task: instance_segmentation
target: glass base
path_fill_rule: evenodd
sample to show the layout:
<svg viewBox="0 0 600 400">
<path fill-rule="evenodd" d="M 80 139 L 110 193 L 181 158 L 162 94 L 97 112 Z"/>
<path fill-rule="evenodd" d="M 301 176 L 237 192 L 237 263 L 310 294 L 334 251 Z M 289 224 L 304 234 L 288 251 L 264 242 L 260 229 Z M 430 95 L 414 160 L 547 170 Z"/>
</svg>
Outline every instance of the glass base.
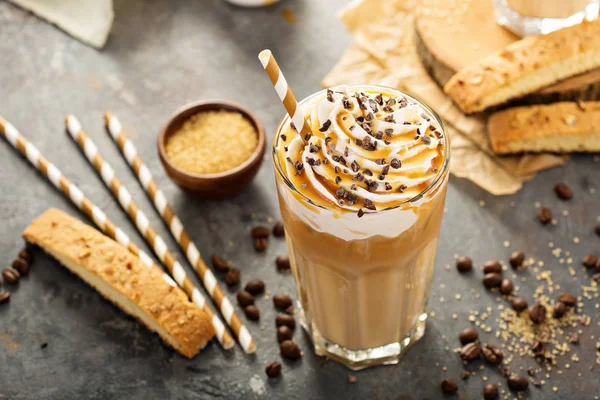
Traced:
<svg viewBox="0 0 600 400">
<path fill-rule="evenodd" d="M 352 370 L 357 371 L 371 366 L 397 364 L 404 353 L 424 335 L 426 325 L 427 313 L 421 314 L 413 329 L 399 342 L 391 343 L 380 347 L 358 350 L 352 350 L 331 342 L 324 338 L 314 325 L 308 321 L 302 308 L 300 306 L 300 323 L 311 338 L 313 342 L 315 353 L 320 356 L 324 356 L 334 360 L 342 364 Z"/>
<path fill-rule="evenodd" d="M 496 21 L 499 25 L 503 26 L 522 38 L 523 37 L 532 35 L 545 34 L 580 23 L 584 20 L 593 20 L 599 17 L 599 5 L 597 0 L 591 0 L 589 4 L 581 11 L 564 18 L 544 18 L 527 16 L 520 13 L 511 7 L 506 0 L 494 0 L 494 8 Z"/>
</svg>

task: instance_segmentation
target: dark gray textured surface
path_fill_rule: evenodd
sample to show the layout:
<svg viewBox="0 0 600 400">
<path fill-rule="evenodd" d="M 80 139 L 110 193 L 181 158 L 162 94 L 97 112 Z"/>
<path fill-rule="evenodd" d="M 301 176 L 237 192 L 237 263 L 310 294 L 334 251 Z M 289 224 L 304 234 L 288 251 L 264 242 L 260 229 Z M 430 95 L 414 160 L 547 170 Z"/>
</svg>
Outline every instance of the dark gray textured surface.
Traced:
<svg viewBox="0 0 600 400">
<path fill-rule="evenodd" d="M 468 311 L 496 305 L 496 296 L 483 291 L 479 283 L 480 271 L 465 277 L 445 268 L 457 253 L 472 255 L 477 265 L 491 258 L 506 259 L 515 248 L 544 261 L 563 290 L 580 294 L 580 285 L 589 279 L 580 266 L 581 256 L 600 249 L 600 239 L 592 233 L 600 207 L 600 199 L 589 188 L 600 188 L 600 165 L 591 155 L 574 157 L 567 166 L 540 174 L 517 195 L 495 199 L 465 180 L 451 179 L 447 202 L 448 211 L 442 229 L 430 308 L 435 314 L 424 337 L 397 366 L 381 367 L 355 373 L 359 382 L 348 384 L 349 371 L 332 361 L 323 362 L 313 355 L 306 337 L 299 329 L 294 335 L 306 352 L 301 362 L 284 362 L 283 377 L 268 382 L 263 370 L 268 361 L 279 360 L 273 320 L 275 313 L 269 301 L 260 298 L 261 324 L 248 323 L 259 349 L 255 356 L 246 356 L 239 348 L 227 353 L 213 342 L 194 360 L 186 360 L 161 344 L 159 338 L 114 307 L 78 279 L 39 252 L 31 274 L 15 287 L 10 305 L 0 307 L 0 399 L 289 398 L 386 398 L 403 399 L 442 398 L 439 383 L 445 377 L 458 378 L 464 367 L 457 354 L 443 349 L 458 347 L 457 332 L 467 326 Z M 300 99 L 319 89 L 319 81 L 343 52 L 350 39 L 334 15 L 346 0 L 285 0 L 276 6 L 258 10 L 238 9 L 219 0 L 189 1 L 135 1 L 117 1 L 115 26 L 106 48 L 98 53 L 5 1 L 0 1 L 0 114 L 17 126 L 51 160 L 138 243 L 149 250 L 63 129 L 63 116 L 74 113 L 174 250 L 173 243 L 114 145 L 102 129 L 102 112 L 109 109 L 117 114 L 204 255 L 222 254 L 242 270 L 243 280 L 262 278 L 272 292 L 293 292 L 292 276 L 277 273 L 272 260 L 285 251 L 284 241 L 273 240 L 266 254 L 256 255 L 247 234 L 252 223 L 278 217 L 272 167 L 267 158 L 254 184 L 239 197 L 218 203 L 191 200 L 176 189 L 165 176 L 156 155 L 155 138 L 159 128 L 173 110 L 190 101 L 216 97 L 236 100 L 259 113 L 270 136 L 284 112 L 255 56 L 262 48 L 271 48 Z M 8 265 L 22 245 L 20 234 L 30 220 L 51 206 L 82 216 L 5 142 L 0 139 L 0 265 Z M 594 345 L 600 333 L 594 301 L 585 301 L 584 311 L 594 318 L 574 350 L 582 360 L 554 375 L 542 389 L 530 388 L 530 398 L 591 398 L 600 391 Z M 573 278 L 549 251 L 548 241 L 572 252 L 577 275 Z M 552 206 L 559 225 L 541 229 L 534 216 L 537 201 Z M 460 398 L 481 398 L 482 373 L 460 384 Z M 569 182 L 576 196 L 569 204 L 558 201 L 551 191 L 557 181 Z M 520 293 L 529 298 L 538 284 L 531 271 L 521 272 L 527 281 L 519 283 Z M 280 16 L 281 9 L 291 7 L 299 22 L 291 25 Z M 485 373 L 493 383 L 504 381 L 496 369 Z M 534 360 L 516 358 L 514 366 L 534 366 Z M 475 362 L 466 369 L 477 371 L 482 362 Z M 490 333 L 482 339 L 497 342 Z"/>
</svg>

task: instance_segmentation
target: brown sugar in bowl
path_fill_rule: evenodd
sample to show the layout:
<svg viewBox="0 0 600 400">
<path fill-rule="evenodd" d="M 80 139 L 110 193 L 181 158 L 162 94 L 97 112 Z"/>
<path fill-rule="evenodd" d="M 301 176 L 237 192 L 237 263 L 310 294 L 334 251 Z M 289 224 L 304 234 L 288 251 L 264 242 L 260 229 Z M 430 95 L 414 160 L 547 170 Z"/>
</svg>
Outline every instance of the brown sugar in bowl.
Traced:
<svg viewBox="0 0 600 400">
<path fill-rule="evenodd" d="M 254 113 L 243 107 L 232 102 L 221 100 L 212 100 L 194 103 L 184 106 L 173 114 L 162 129 L 158 137 L 158 151 L 161 162 L 171 180 L 186 192 L 196 197 L 210 199 L 217 199 L 235 195 L 242 191 L 253 179 L 261 166 L 266 146 L 266 140 L 264 126 Z M 180 129 L 185 122 L 193 116 L 204 111 L 215 111 L 224 110 L 238 112 L 253 124 L 258 136 L 257 145 L 253 153 L 241 164 L 231 169 L 222 172 L 206 174 L 196 174 L 180 168 L 173 164 L 167 155 L 166 148 L 167 140 Z"/>
</svg>

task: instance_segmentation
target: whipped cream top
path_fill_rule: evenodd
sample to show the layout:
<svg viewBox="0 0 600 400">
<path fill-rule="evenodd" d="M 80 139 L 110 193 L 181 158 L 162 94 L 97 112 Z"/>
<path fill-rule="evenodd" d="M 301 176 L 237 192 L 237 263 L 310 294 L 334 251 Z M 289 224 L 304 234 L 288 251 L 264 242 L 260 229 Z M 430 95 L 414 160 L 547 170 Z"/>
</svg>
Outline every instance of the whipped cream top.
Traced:
<svg viewBox="0 0 600 400">
<path fill-rule="evenodd" d="M 365 214 L 396 206 L 420 194 L 434 180 L 443 164 L 445 143 L 441 128 L 427 110 L 409 99 L 393 94 L 370 90 L 351 91 L 346 87 L 336 87 L 304 104 L 303 108 L 313 133 L 302 139 L 291 125 L 280 130 L 276 152 L 285 175 L 298 191 L 316 204 L 325 207 L 356 212 L 360 218 Z"/>
</svg>

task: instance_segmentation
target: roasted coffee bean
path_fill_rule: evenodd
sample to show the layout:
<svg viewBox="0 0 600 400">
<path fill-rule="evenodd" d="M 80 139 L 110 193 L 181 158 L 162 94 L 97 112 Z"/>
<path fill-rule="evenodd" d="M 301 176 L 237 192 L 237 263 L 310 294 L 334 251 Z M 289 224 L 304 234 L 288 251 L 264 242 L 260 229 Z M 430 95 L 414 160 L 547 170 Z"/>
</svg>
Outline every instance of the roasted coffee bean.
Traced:
<svg viewBox="0 0 600 400">
<path fill-rule="evenodd" d="M 292 339 L 293 333 L 291 329 L 287 326 L 283 325 L 277 328 L 277 339 L 279 343 L 283 342 L 283 341 Z"/>
<path fill-rule="evenodd" d="M 266 366 L 265 371 L 268 377 L 274 378 L 279 376 L 281 372 L 281 364 L 278 362 L 272 362 Z"/>
<path fill-rule="evenodd" d="M 449 394 L 456 393 L 458 390 L 458 386 L 456 382 L 454 380 L 450 379 L 444 379 L 441 383 L 441 387 L 444 392 Z"/>
<path fill-rule="evenodd" d="M 525 254 L 522 252 L 513 252 L 510 257 L 509 261 L 510 265 L 514 268 L 516 268 L 520 267 L 523 263 L 525 259 Z"/>
<path fill-rule="evenodd" d="M 24 259 L 30 266 L 33 262 L 33 256 L 31 252 L 26 248 L 24 248 L 19 252 L 18 257 L 19 258 Z"/>
<path fill-rule="evenodd" d="M 538 219 L 539 219 L 541 223 L 545 225 L 551 222 L 553 217 L 552 211 L 549 208 L 545 207 L 541 207 L 537 212 Z"/>
<path fill-rule="evenodd" d="M 537 357 L 544 356 L 546 348 L 545 343 L 541 341 L 536 339 L 532 344 L 530 348 L 535 356 Z"/>
<path fill-rule="evenodd" d="M 513 299 L 512 304 L 511 304 L 514 311 L 520 312 L 524 310 L 528 307 L 528 301 L 523 298 L 518 297 L 518 298 Z"/>
<path fill-rule="evenodd" d="M 212 264 L 217 270 L 221 272 L 225 272 L 229 271 L 230 267 L 228 262 L 224 259 L 221 257 L 217 255 L 213 255 L 211 258 L 212 262 Z"/>
<path fill-rule="evenodd" d="M 282 255 L 283 256 L 278 256 L 276 259 L 276 265 L 278 270 L 282 271 L 289 270 L 291 266 L 290 265 L 290 261 L 288 256 Z"/>
<path fill-rule="evenodd" d="M 246 284 L 245 289 L 248 292 L 253 295 L 255 295 L 263 293 L 265 289 L 265 285 L 263 281 L 259 280 L 251 280 Z"/>
<path fill-rule="evenodd" d="M 460 351 L 460 356 L 463 360 L 468 361 L 474 360 L 476 358 L 480 355 L 481 351 L 481 345 L 477 342 L 473 342 L 465 345 Z"/>
<path fill-rule="evenodd" d="M 248 292 L 244 290 L 237 292 L 237 299 L 238 303 L 241 307 L 245 307 L 249 305 L 253 305 L 254 303 L 254 297 Z"/>
<path fill-rule="evenodd" d="M 245 307 L 244 308 L 244 312 L 248 319 L 255 321 L 260 319 L 260 312 L 258 308 L 254 305 L 253 304 Z"/>
<path fill-rule="evenodd" d="M 254 238 L 266 238 L 270 235 L 270 230 L 265 226 L 255 226 L 251 231 L 251 236 Z"/>
<path fill-rule="evenodd" d="M 556 302 L 553 308 L 553 317 L 559 319 L 563 317 L 566 312 L 566 308 L 565 304 L 559 301 L 557 302 Z"/>
<path fill-rule="evenodd" d="M 473 265 L 472 260 L 470 257 L 463 256 L 458 259 L 456 263 L 456 268 L 457 268 L 459 272 L 467 272 L 471 270 Z"/>
<path fill-rule="evenodd" d="M 281 221 L 277 221 L 279 222 L 276 222 L 272 229 L 273 236 L 278 237 L 284 237 L 285 235 L 285 231 L 283 223 Z"/>
<path fill-rule="evenodd" d="M 284 340 L 280 345 L 280 351 L 281 355 L 291 360 L 295 360 L 301 357 L 302 353 L 299 346 L 295 342 L 291 340 Z"/>
<path fill-rule="evenodd" d="M 9 302 L 10 298 L 10 292 L 4 291 L 0 291 L 0 304 L 3 304 Z"/>
<path fill-rule="evenodd" d="M 494 400 L 498 399 L 499 395 L 499 392 L 497 386 L 493 384 L 486 384 L 483 389 L 483 395 L 485 400 Z"/>
<path fill-rule="evenodd" d="M 507 295 L 511 294 L 514 288 L 513 282 L 509 279 L 505 279 L 501 281 L 500 290 L 501 293 L 505 295 Z"/>
<path fill-rule="evenodd" d="M 291 306 L 292 304 L 292 300 L 290 296 L 286 294 L 280 294 L 275 294 L 273 297 L 273 302 L 276 308 L 281 309 L 279 310 L 284 310 Z"/>
<path fill-rule="evenodd" d="M 27 261 L 21 258 L 18 258 L 12 262 L 12 268 L 13 268 L 19 272 L 21 276 L 24 276 L 28 274 L 29 270 L 29 265 Z"/>
<path fill-rule="evenodd" d="M 268 242 L 266 238 L 255 238 L 254 241 L 254 247 L 255 251 L 260 252 L 261 252 L 265 251 L 268 246 Z"/>
<path fill-rule="evenodd" d="M 598 262 L 598 257 L 593 254 L 587 254 L 582 260 L 582 264 L 587 268 L 594 268 Z"/>
<path fill-rule="evenodd" d="M 529 310 L 529 314 L 531 321 L 535 323 L 536 324 L 540 324 L 544 322 L 546 317 L 546 309 L 540 302 L 536 302 Z"/>
<path fill-rule="evenodd" d="M 494 364 L 500 364 L 503 360 L 504 355 L 501 349 L 494 345 L 490 344 L 485 344 L 482 348 L 482 353 L 484 357 L 489 363 Z"/>
<path fill-rule="evenodd" d="M 526 390 L 528 388 L 529 382 L 527 378 L 519 375 L 513 374 L 508 377 L 507 382 L 509 388 L 514 391 L 518 391 L 518 392 Z"/>
<path fill-rule="evenodd" d="M 462 371 L 461 374 L 461 378 L 464 380 L 468 379 L 470 376 L 471 375 L 470 372 L 466 371 Z"/>
<path fill-rule="evenodd" d="M 502 266 L 500 262 L 496 260 L 490 260 L 492 261 L 488 261 L 483 265 L 482 269 L 484 274 L 495 273 L 501 274 L 502 272 Z"/>
<path fill-rule="evenodd" d="M 500 274 L 496 273 L 487 273 L 484 277 L 482 283 L 488 288 L 498 287 L 501 283 L 502 280 Z"/>
<path fill-rule="evenodd" d="M 225 281 L 228 286 L 234 286 L 240 283 L 240 276 L 241 274 L 239 269 L 235 268 L 230 268 L 225 277 Z"/>
<path fill-rule="evenodd" d="M 11 284 L 17 283 L 21 277 L 19 272 L 18 271 L 14 269 L 9 267 L 10 268 L 5 268 L 2 273 L 2 276 L 5 282 Z"/>
<path fill-rule="evenodd" d="M 529 367 L 527 370 L 528 375 L 531 376 L 535 376 L 536 370 L 534 367 Z"/>
<path fill-rule="evenodd" d="M 473 328 L 468 328 L 460 332 L 459 337 L 461 344 L 465 345 L 469 343 L 474 342 L 478 339 L 478 332 Z"/>
<path fill-rule="evenodd" d="M 280 327 L 281 326 L 286 326 L 292 330 L 294 330 L 296 325 L 295 320 L 293 316 L 287 314 L 279 313 L 276 318 L 276 326 Z"/>
<path fill-rule="evenodd" d="M 563 183 L 560 183 L 556 185 L 554 189 L 556 194 L 560 199 L 565 200 L 570 200 L 573 196 L 572 189 L 571 191 L 570 187 Z"/>
<path fill-rule="evenodd" d="M 562 293 L 561 295 L 560 293 L 558 300 L 563 303 L 567 306 L 572 307 L 576 305 L 577 301 L 576 297 L 571 294 L 566 293 Z"/>
</svg>

